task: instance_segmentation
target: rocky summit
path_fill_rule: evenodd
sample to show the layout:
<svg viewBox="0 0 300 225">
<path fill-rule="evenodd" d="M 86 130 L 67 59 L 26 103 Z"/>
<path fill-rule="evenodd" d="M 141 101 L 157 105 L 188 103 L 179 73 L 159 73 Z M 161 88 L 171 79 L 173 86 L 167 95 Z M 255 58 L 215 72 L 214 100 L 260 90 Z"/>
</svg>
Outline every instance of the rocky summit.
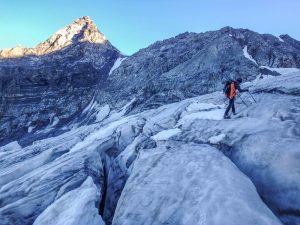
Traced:
<svg viewBox="0 0 300 225">
<path fill-rule="evenodd" d="M 71 24 L 61 29 L 54 34 L 47 40 L 39 44 L 34 48 L 23 48 L 20 46 L 11 49 L 7 49 L 0 51 L 0 58 L 12 58 L 29 55 L 42 55 L 56 51 L 61 50 L 69 45 L 74 44 L 80 42 L 87 42 L 97 44 L 104 44 L 107 40 L 105 36 L 99 31 L 97 27 L 91 19 L 90 17 L 86 16 L 76 20 Z"/>
<path fill-rule="evenodd" d="M 236 29 L 229 27 L 203 33 L 184 33 L 166 40 L 159 41 L 130 56 L 124 56 L 104 36 L 89 17 L 83 17 L 58 31 L 47 40 L 32 48 L 18 47 L 0 52 L 0 221 L 0 225 L 76 225 L 111 225 L 161 225 L 165 224 L 180 225 L 194 224 L 205 225 L 281 225 L 296 225 L 300 223 L 300 42 L 287 35 L 275 36 L 268 34 L 261 34 L 245 29 Z M 222 92 L 223 81 L 243 77 L 242 88 L 249 89 L 250 93 L 242 93 L 236 101 L 237 114 L 224 121 L 223 116 L 227 101 Z"/>
<path fill-rule="evenodd" d="M 89 17 L 84 17 L 75 21 L 70 25 L 58 31 L 46 41 L 40 44 L 35 48 L 31 49 L 20 49 L 24 54 L 19 58 L 20 54 L 14 55 L 15 51 L 11 51 L 9 56 L 0 58 L 0 88 L 1 92 L 0 127 L 0 142 L 10 136 L 17 138 L 32 131 L 43 127 L 56 125 L 60 122 L 65 121 L 81 111 L 92 99 L 98 89 L 101 89 L 108 74 L 115 61 L 121 56 L 120 52 L 111 44 L 97 28 Z"/>
</svg>

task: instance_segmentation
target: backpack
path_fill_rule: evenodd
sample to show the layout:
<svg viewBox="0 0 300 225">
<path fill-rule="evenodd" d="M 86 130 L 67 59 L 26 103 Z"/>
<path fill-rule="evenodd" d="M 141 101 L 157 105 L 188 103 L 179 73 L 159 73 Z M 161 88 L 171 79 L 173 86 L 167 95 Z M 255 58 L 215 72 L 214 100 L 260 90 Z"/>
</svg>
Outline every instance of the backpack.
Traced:
<svg viewBox="0 0 300 225">
<path fill-rule="evenodd" d="M 230 87 L 232 82 L 233 81 L 230 80 L 226 81 L 223 89 L 224 96 L 225 95 L 227 98 L 230 94 L 231 88 Z"/>
</svg>

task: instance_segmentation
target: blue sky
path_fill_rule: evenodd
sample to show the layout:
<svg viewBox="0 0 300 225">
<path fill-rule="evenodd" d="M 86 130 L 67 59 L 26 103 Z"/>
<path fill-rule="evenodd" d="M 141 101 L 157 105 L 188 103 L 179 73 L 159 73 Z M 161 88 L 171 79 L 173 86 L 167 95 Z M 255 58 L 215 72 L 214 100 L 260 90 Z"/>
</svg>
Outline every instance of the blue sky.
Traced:
<svg viewBox="0 0 300 225">
<path fill-rule="evenodd" d="M 0 49 L 13 47 L 19 44 L 25 47 L 32 47 L 45 40 L 56 31 L 82 16 L 89 15 L 114 46 L 126 54 L 131 54 L 142 48 L 146 47 L 153 42 L 174 36 L 185 31 L 202 32 L 210 30 L 215 30 L 228 25 L 237 28 L 247 28 L 262 33 L 269 33 L 277 35 L 286 33 L 300 41 L 300 31 L 299 27 L 300 15 L 300 0 L 191 0 L 25 0 L 0 0 Z"/>
</svg>

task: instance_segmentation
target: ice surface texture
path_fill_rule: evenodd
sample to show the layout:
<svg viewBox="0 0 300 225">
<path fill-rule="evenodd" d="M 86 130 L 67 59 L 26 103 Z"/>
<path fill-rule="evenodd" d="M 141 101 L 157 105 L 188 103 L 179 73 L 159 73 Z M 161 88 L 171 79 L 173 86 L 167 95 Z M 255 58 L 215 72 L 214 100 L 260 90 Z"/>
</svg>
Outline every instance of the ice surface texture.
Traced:
<svg viewBox="0 0 300 225">
<path fill-rule="evenodd" d="M 94 98 L 84 111 L 85 118 L 96 115 L 95 122 L 89 125 L 81 125 L 80 119 L 75 123 L 65 125 L 59 135 L 37 141 L 25 147 L 14 141 L 0 148 L 0 173 L 1 177 L 0 200 L 0 224 L 101 224 L 103 219 L 107 224 L 221 224 L 282 224 L 298 224 L 300 203 L 300 141 L 299 133 L 300 104 L 299 89 L 300 73 L 295 73 L 253 81 L 245 84 L 252 92 L 257 104 L 246 92 L 241 96 L 248 104 L 248 108 L 237 99 L 237 116 L 230 120 L 222 120 L 221 113 L 224 109 L 223 93 L 217 92 L 189 99 L 132 115 L 126 114 L 135 103 L 135 98 L 119 110 L 112 110 L 107 106 L 100 106 Z M 30 135 L 35 135 L 37 131 L 33 131 Z M 100 215 L 96 214 L 99 208 Z"/>
</svg>

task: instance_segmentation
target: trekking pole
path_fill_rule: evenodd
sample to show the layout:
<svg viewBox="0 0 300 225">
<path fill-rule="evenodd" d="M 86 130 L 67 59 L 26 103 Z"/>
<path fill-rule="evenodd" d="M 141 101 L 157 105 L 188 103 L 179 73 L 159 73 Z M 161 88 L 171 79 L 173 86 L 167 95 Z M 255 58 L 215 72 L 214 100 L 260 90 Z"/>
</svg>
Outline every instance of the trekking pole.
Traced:
<svg viewBox="0 0 300 225">
<path fill-rule="evenodd" d="M 243 99 L 240 94 L 237 94 L 238 96 L 246 107 L 248 107 L 248 106 Z"/>
<path fill-rule="evenodd" d="M 251 93 L 248 91 L 248 93 L 254 101 L 256 104 L 257 102 Z"/>
</svg>

